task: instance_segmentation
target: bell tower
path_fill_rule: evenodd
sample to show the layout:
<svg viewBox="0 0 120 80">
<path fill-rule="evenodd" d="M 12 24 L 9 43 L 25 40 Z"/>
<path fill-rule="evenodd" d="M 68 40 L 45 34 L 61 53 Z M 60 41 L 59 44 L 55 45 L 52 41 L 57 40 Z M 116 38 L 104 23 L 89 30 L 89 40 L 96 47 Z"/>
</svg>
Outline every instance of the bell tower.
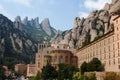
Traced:
<svg viewBox="0 0 120 80">
<path fill-rule="evenodd" d="M 48 48 L 48 43 L 44 43 L 42 44 L 38 44 L 38 53 L 43 51 L 44 49 Z"/>
</svg>

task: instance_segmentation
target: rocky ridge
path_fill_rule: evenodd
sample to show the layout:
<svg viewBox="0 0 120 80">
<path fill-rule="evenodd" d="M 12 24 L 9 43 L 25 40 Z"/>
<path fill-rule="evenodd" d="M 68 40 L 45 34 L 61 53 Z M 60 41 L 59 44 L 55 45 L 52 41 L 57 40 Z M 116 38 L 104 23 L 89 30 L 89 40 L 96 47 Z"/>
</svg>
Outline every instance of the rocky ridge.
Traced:
<svg viewBox="0 0 120 80">
<path fill-rule="evenodd" d="M 15 20 L 17 21 L 13 22 L 6 17 L 1 14 L 0 15 L 0 60 L 3 60 L 4 58 L 4 62 L 3 64 L 8 66 L 10 67 L 14 67 L 12 66 L 16 63 L 21 63 L 21 62 L 25 63 L 29 63 L 31 61 L 29 60 L 34 58 L 34 54 L 37 50 L 37 44 L 25 31 L 20 28 L 20 26 L 21 26 L 23 25 L 19 25 L 20 20 L 21 22 L 20 17 L 15 18 Z"/>
<path fill-rule="evenodd" d="M 29 63 L 34 62 L 34 56 L 36 55 L 34 55 L 37 51 L 37 44 L 41 42 L 42 43 L 44 41 L 48 41 L 56 34 L 56 30 L 50 26 L 49 19 L 47 19 L 43 20 L 40 24 L 39 22 L 39 18 L 38 17 L 34 19 L 28 20 L 28 17 L 25 17 L 22 21 L 20 17 L 21 16 L 17 16 L 14 21 L 15 22 L 13 22 L 6 17 L 4 15 L 0 14 L 0 65 L 2 64 L 3 65 L 7 65 L 8 67 L 13 69 L 14 64 L 21 63 Z M 41 25 L 44 23 L 46 25 Z M 2 62 L 4 61 L 4 63 L 1 63 Z M 44 29 L 42 28 L 45 27 Z M 47 32 L 49 33 L 46 33 Z"/>
<path fill-rule="evenodd" d="M 78 49 L 86 45 L 102 36 L 107 33 L 111 31 L 112 31 L 112 29 L 110 25 L 110 15 L 113 14 L 117 13 L 120 14 L 119 11 L 120 13 L 120 0 L 112 0 L 112 3 L 110 4 L 106 3 L 103 9 L 99 10 L 92 11 L 87 18 L 81 18 L 81 19 L 78 17 L 77 16 L 74 20 L 74 24 L 72 29 L 70 30 L 65 31 L 61 33 L 57 33 L 57 35 L 50 41 L 54 44 L 68 44 L 70 47 Z"/>
<path fill-rule="evenodd" d="M 22 21 L 20 17 L 21 16 L 18 16 L 16 17 L 14 22 L 16 23 L 15 26 L 16 27 L 17 27 L 21 30 L 25 31 L 27 33 L 37 42 L 42 43 L 44 41 L 49 41 L 54 35 L 55 37 L 56 31 L 57 33 L 56 29 L 55 29 L 52 27 L 51 26 L 48 18 L 44 19 L 40 24 L 39 22 L 39 18 L 37 17 L 34 19 L 28 20 L 28 17 L 25 17 Z"/>
</svg>

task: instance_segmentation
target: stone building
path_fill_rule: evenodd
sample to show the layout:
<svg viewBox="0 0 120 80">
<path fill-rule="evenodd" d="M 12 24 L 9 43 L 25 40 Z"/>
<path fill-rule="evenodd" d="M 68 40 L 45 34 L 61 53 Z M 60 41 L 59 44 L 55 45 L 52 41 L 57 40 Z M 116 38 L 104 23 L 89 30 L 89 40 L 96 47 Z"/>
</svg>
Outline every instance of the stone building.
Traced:
<svg viewBox="0 0 120 80">
<path fill-rule="evenodd" d="M 105 71 L 113 71 L 117 72 L 120 71 L 120 15 L 112 15 L 111 18 L 110 22 L 111 30 L 109 33 L 107 33 L 103 36 L 97 40 L 96 40 L 85 46 L 79 49 L 76 53 L 76 54 L 78 57 L 78 66 L 79 68 L 84 61 L 88 62 L 95 57 L 99 59 L 105 66 Z"/>
<path fill-rule="evenodd" d="M 25 64 L 16 64 L 15 67 L 15 71 L 19 72 L 20 74 L 26 76 L 27 72 L 27 65 Z"/>
<path fill-rule="evenodd" d="M 34 64 L 27 64 L 27 76 L 32 77 L 32 76 L 36 76 L 36 65 Z"/>
<path fill-rule="evenodd" d="M 49 48 L 48 44 L 39 44 L 38 47 L 38 53 L 36 55 L 36 60 L 35 60 L 37 71 L 41 71 L 41 70 L 43 67 L 44 66 L 48 63 L 49 63 L 56 68 L 58 68 L 58 64 L 61 63 L 69 64 L 73 65 L 77 67 L 77 58 L 78 57 L 74 56 L 73 51 L 75 50 L 69 49 L 71 48 L 67 45 L 63 45 L 63 44 L 58 45 L 52 44 Z"/>
</svg>

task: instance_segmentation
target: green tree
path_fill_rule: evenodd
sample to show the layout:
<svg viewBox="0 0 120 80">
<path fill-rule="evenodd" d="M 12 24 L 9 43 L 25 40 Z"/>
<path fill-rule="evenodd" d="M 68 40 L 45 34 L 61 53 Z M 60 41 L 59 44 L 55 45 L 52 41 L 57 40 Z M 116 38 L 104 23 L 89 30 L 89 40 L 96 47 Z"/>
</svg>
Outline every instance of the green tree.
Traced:
<svg viewBox="0 0 120 80">
<path fill-rule="evenodd" d="M 55 68 L 49 64 L 47 64 L 47 65 L 43 67 L 42 71 L 41 76 L 44 80 L 50 79 L 51 80 L 57 78 L 57 72 Z"/>
<path fill-rule="evenodd" d="M 35 78 L 34 76 L 32 80 L 40 80 L 41 78 L 41 74 L 38 70 L 36 77 Z"/>
<path fill-rule="evenodd" d="M 4 70 L 5 71 L 2 67 L 1 65 L 0 68 L 0 80 L 5 80 L 6 78 L 4 74 Z"/>
<path fill-rule="evenodd" d="M 76 73 L 78 69 L 74 66 L 73 65 L 63 64 L 59 64 L 58 67 L 59 65 L 58 76 L 58 80 L 62 80 L 67 79 L 72 80 L 72 78 L 75 71 Z"/>
<path fill-rule="evenodd" d="M 104 71 L 104 67 L 101 62 L 98 58 L 94 58 L 88 63 L 90 67 L 88 69 L 91 71 Z"/>
<path fill-rule="evenodd" d="M 84 74 L 84 72 L 97 71 L 104 71 L 104 65 L 102 65 L 101 61 L 97 58 L 93 58 L 89 63 L 83 62 L 84 63 L 80 66 L 81 74 Z"/>
<path fill-rule="evenodd" d="M 105 77 L 104 80 L 116 80 L 116 76 L 117 76 L 115 72 L 107 72 Z"/>
<path fill-rule="evenodd" d="M 87 80 L 98 80 L 96 78 L 96 74 L 93 72 L 91 72 L 84 75 L 85 76 L 87 77 Z"/>
<path fill-rule="evenodd" d="M 81 74 L 85 74 L 83 73 L 87 71 L 87 63 L 85 62 L 84 61 L 80 67 Z"/>
</svg>

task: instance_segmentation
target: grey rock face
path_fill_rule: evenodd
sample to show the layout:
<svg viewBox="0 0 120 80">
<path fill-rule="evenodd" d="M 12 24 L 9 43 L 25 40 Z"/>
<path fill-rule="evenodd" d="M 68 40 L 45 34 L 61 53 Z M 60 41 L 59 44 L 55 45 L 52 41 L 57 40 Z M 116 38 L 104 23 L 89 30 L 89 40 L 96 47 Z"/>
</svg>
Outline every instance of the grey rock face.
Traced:
<svg viewBox="0 0 120 80">
<path fill-rule="evenodd" d="M 45 19 L 41 22 L 41 26 L 45 32 L 49 35 L 51 35 L 52 31 L 51 33 L 51 27 L 49 21 L 49 19 L 47 18 Z"/>
<path fill-rule="evenodd" d="M 83 19 L 85 18 L 81 19 L 78 17 L 75 18 L 74 21 L 73 29 L 72 29 L 68 31 L 65 31 L 67 32 L 63 34 L 65 35 L 62 35 L 63 33 L 56 37 L 53 42 L 58 40 L 60 43 L 65 43 L 72 47 L 73 48 L 81 48 L 83 45 L 83 43 L 89 44 L 86 42 L 91 42 L 95 40 L 95 38 L 103 35 L 109 32 L 109 23 L 110 19 L 109 12 L 106 10 L 97 10 L 92 12 L 91 12 L 89 16 L 85 19 Z"/>
<path fill-rule="evenodd" d="M 15 22 L 21 22 L 21 20 L 20 16 L 16 16 L 18 17 L 15 17 Z"/>
<path fill-rule="evenodd" d="M 78 17 L 75 18 L 74 21 L 73 29 L 72 29 L 68 31 L 70 33 L 65 33 L 64 35 L 60 35 L 58 36 L 54 39 L 57 40 L 59 39 L 59 36 L 63 37 L 64 38 L 60 41 L 63 41 L 70 45 L 72 47 L 77 48 L 81 48 L 83 46 L 83 42 L 85 45 L 88 42 L 94 41 L 95 38 L 98 37 L 102 36 L 112 30 L 113 30 L 110 25 L 110 18 L 111 14 L 120 14 L 120 0 L 112 0 L 112 3 L 110 4 L 106 3 L 103 9 L 101 10 L 92 11 L 86 19 L 81 19 Z"/>
<path fill-rule="evenodd" d="M 22 22 L 25 26 L 26 25 L 28 24 L 28 17 L 25 17 Z"/>
<path fill-rule="evenodd" d="M 96 36 L 97 38 L 97 31 L 95 29 L 91 29 L 90 31 L 91 39 L 90 41 L 92 42 L 95 38 Z"/>
<path fill-rule="evenodd" d="M 110 10 L 110 4 L 106 3 L 103 9 L 104 10 Z"/>
<path fill-rule="evenodd" d="M 113 0 L 111 6 L 110 11 L 109 9 L 110 14 L 117 14 L 118 13 L 119 15 L 120 11 L 120 0 Z"/>
<path fill-rule="evenodd" d="M 40 28 L 39 22 L 39 18 L 37 16 L 34 20 L 34 23 L 36 28 Z"/>
</svg>

